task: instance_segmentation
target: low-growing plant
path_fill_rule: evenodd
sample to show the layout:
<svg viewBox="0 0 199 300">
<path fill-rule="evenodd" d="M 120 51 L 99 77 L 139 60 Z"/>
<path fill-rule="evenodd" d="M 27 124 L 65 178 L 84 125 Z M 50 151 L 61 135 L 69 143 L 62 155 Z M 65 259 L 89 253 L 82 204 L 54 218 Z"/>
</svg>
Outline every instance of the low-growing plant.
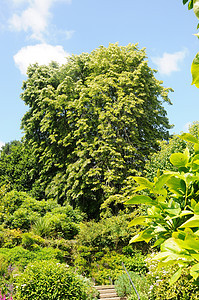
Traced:
<svg viewBox="0 0 199 300">
<path fill-rule="evenodd" d="M 21 244 L 22 238 L 22 233 L 20 229 L 13 229 L 5 228 L 1 227 L 0 230 L 0 247 L 11 248 L 12 248 Z"/>
<path fill-rule="evenodd" d="M 82 245 L 90 247 L 97 247 L 100 252 L 102 248 L 107 248 L 114 250 L 122 248 L 128 244 L 131 237 L 135 232 L 134 228 L 128 228 L 128 224 L 131 218 L 132 218 L 132 214 L 124 214 L 124 213 L 117 216 L 113 216 L 105 219 L 102 219 L 98 222 L 92 221 L 80 224 L 80 231 L 77 237 L 77 242 Z"/>
<path fill-rule="evenodd" d="M 60 264 L 54 261 L 42 261 L 40 262 L 36 262 L 29 264 L 23 273 L 16 277 L 16 281 L 15 286 L 16 295 L 15 296 L 16 300 L 43 300 L 52 299 L 59 300 L 86 300 L 94 298 L 94 290 L 92 290 L 91 285 L 88 285 L 82 277 L 74 273 L 75 272 L 65 264 Z"/>
<path fill-rule="evenodd" d="M 130 256 L 127 256 L 114 251 L 110 251 L 107 249 L 102 252 L 91 252 L 95 249 L 81 246 L 81 251 L 75 258 L 75 266 L 79 272 L 83 273 L 94 280 L 96 284 L 109 284 L 117 279 L 119 275 L 121 275 L 123 270 L 122 263 L 124 263 L 129 270 L 143 274 L 147 271 L 145 260 L 145 256 L 139 251 L 135 251 L 134 255 Z"/>
<path fill-rule="evenodd" d="M 59 249 L 55 249 L 51 247 L 46 247 L 42 248 L 38 246 L 34 251 L 31 251 L 27 249 L 25 249 L 21 246 L 18 246 L 11 249 L 4 248 L 0 248 L 0 261 L 1 259 L 7 263 L 7 265 L 13 265 L 18 266 L 21 271 L 31 262 L 38 261 L 47 260 L 47 261 L 52 259 L 57 261 L 58 262 L 62 262 L 64 261 L 65 253 Z"/>
<path fill-rule="evenodd" d="M 149 287 L 148 292 L 148 300 L 174 300 L 178 299 L 183 300 L 199 300 L 199 279 L 195 280 L 189 275 L 189 270 L 183 269 L 181 277 L 172 285 L 169 284 L 169 280 L 174 272 L 177 270 L 176 266 L 170 266 L 158 267 L 158 261 L 151 261 L 151 257 L 146 260 L 148 265 L 149 271 L 146 275 Z M 153 253 L 152 257 L 155 255 Z"/>
<path fill-rule="evenodd" d="M 128 299 L 135 300 L 137 300 L 137 292 L 140 297 L 140 299 L 144 300 L 148 300 L 148 295 L 147 297 L 149 285 L 148 283 L 145 275 L 141 275 L 137 273 L 133 272 L 129 272 L 130 277 L 136 289 L 136 292 L 134 289 L 127 274 L 125 273 L 124 273 L 118 277 L 118 278 L 115 282 L 115 288 L 119 297 L 124 297 L 128 296 Z"/>
</svg>

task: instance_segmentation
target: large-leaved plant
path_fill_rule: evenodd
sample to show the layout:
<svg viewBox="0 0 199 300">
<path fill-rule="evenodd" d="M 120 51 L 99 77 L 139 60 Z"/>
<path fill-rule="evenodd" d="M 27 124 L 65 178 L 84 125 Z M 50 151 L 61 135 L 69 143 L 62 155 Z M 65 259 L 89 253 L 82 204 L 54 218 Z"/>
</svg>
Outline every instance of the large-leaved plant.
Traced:
<svg viewBox="0 0 199 300">
<path fill-rule="evenodd" d="M 142 228 L 131 240 L 131 242 L 146 241 L 154 241 L 154 246 L 160 247 L 160 252 L 153 258 L 159 261 L 159 266 L 170 265 L 177 265 L 179 267 L 170 280 L 171 284 L 177 280 L 181 275 L 183 268 L 189 268 L 190 275 L 196 280 L 199 275 L 199 140 L 189 133 L 185 133 L 179 136 L 181 139 L 194 144 L 194 153 L 191 155 L 187 147 L 183 153 L 175 153 L 171 155 L 170 160 L 177 171 L 166 171 L 162 174 L 158 171 L 156 176 L 152 182 L 145 178 L 141 177 L 133 177 L 138 185 L 134 190 L 135 194 L 125 204 L 132 205 L 142 204 L 147 206 L 146 214 L 133 219 L 128 226 L 141 225 L 140 228 L 146 227 L 143 231 Z"/>
</svg>

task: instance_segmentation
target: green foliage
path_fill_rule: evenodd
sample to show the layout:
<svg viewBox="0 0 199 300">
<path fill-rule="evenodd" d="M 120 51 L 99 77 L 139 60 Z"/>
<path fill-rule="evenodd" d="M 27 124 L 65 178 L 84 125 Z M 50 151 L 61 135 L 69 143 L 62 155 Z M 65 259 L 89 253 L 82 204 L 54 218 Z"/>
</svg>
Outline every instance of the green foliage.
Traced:
<svg viewBox="0 0 199 300">
<path fill-rule="evenodd" d="M 189 274 L 189 270 L 184 269 L 182 275 L 177 282 L 176 282 L 171 286 L 168 279 L 170 278 L 172 273 L 176 272 L 176 267 L 170 266 L 166 266 L 158 268 L 158 265 L 156 261 L 151 262 L 151 259 L 147 258 L 149 271 L 147 275 L 147 279 L 149 287 L 148 300 L 173 300 L 177 299 L 184 300 L 194 300 L 199 299 L 199 281 L 192 278 Z"/>
<path fill-rule="evenodd" d="M 119 214 L 121 215 L 109 217 L 111 218 L 102 219 L 98 222 L 92 221 L 80 224 L 80 231 L 77 237 L 77 242 L 82 245 L 90 247 L 98 247 L 99 251 L 106 247 L 116 250 L 122 247 L 127 245 L 129 241 L 131 236 L 135 231 L 127 226 L 132 215 L 133 214 Z"/>
<path fill-rule="evenodd" d="M 0 227 L 0 247 L 11 248 L 12 248 L 21 244 L 22 238 L 22 232 L 18 229 L 7 229 L 9 228 L 4 229 L 3 227 Z"/>
<path fill-rule="evenodd" d="M 77 249 L 76 254 L 74 257 L 74 264 L 76 269 L 81 273 L 89 277 L 94 279 L 96 284 L 110 284 L 110 279 L 112 282 L 117 279 L 119 275 L 121 275 L 123 270 L 122 261 L 128 269 L 128 270 L 136 272 L 140 274 L 144 274 L 147 270 L 146 264 L 144 260 L 145 260 L 145 256 L 140 251 L 131 249 L 131 255 L 123 254 L 119 253 L 115 251 L 111 251 L 107 248 L 99 252 L 94 248 L 82 246 Z"/>
<path fill-rule="evenodd" d="M 45 300 L 49 299 L 72 300 L 83 300 L 92 299 L 91 296 L 92 289 L 85 282 L 82 277 L 75 274 L 73 270 L 69 269 L 65 264 L 60 264 L 53 261 L 42 261 L 29 264 L 23 273 L 16 277 L 16 294 L 15 298 L 20 300 L 37 299 Z"/>
<path fill-rule="evenodd" d="M 192 80 L 192 84 L 195 84 L 196 87 L 199 88 L 199 53 L 197 53 L 193 61 L 191 66 Z M 199 18 L 199 1 L 197 0 L 183 0 L 183 4 L 186 4 L 188 1 L 188 8 L 193 10 L 198 20 Z M 199 37 L 199 33 L 196 34 L 196 36 Z M 199 28 L 199 24 L 198 23 L 197 29 Z"/>
<path fill-rule="evenodd" d="M 0 202 L 0 223 L 4 225 L 4 227 L 12 229 L 20 229 L 24 231 L 30 230 L 31 226 L 35 234 L 45 237 L 58 238 L 63 237 L 67 239 L 71 239 L 78 233 L 79 229 L 78 223 L 83 220 L 83 214 L 81 214 L 79 210 L 72 209 L 70 205 L 61 206 L 57 204 L 56 200 L 49 199 L 48 201 L 38 201 L 28 195 L 27 193 L 23 192 L 12 191 L 6 193 L 1 197 Z M 0 243 L 5 245 L 4 231 L 0 231 Z"/>
<path fill-rule="evenodd" d="M 0 248 L 0 259 L 6 263 L 4 264 L 15 266 L 13 265 L 17 266 L 22 270 L 27 266 L 29 262 L 39 261 L 44 260 L 57 260 L 57 262 L 63 262 L 64 258 L 64 254 L 61 250 L 52 248 L 50 247 L 43 247 L 45 248 L 37 247 L 34 252 L 27 249 L 25 249 L 21 246 L 17 246 L 11 249 L 5 248 Z M 29 243 L 28 246 L 29 248 Z"/>
<path fill-rule="evenodd" d="M 136 225 L 146 226 L 147 228 L 140 232 L 131 239 L 131 242 L 144 241 L 149 242 L 153 237 L 155 240 L 154 246 L 161 246 L 161 253 L 157 254 L 154 259 L 160 260 L 160 265 L 178 265 L 179 268 L 170 280 L 170 284 L 174 283 L 181 275 L 183 269 L 189 267 L 190 274 L 196 280 L 199 275 L 199 242 L 198 238 L 199 216 L 198 204 L 199 200 L 198 196 L 199 168 L 199 140 L 189 133 L 183 133 L 180 137 L 184 140 L 194 144 L 194 152 L 191 156 L 187 147 L 183 153 L 173 153 L 170 158 L 171 163 L 175 166 L 178 171 L 174 172 L 170 171 L 165 171 L 161 176 L 159 172 L 152 183 L 147 179 L 139 177 L 134 177 L 134 179 L 139 185 L 135 191 L 148 190 L 150 195 L 134 195 L 125 203 L 130 204 L 144 204 L 149 206 L 146 216 L 139 216 L 130 222 L 129 226 L 138 226 Z"/>
<path fill-rule="evenodd" d="M 155 176 L 156 178 L 157 171 L 159 170 L 161 174 L 166 170 L 175 171 L 176 167 L 171 163 L 170 158 L 171 155 L 176 152 L 181 153 L 185 150 L 187 146 L 191 154 L 194 152 L 193 145 L 190 141 L 183 140 L 177 135 L 173 135 L 169 140 L 168 142 L 164 141 L 160 142 L 160 151 L 151 155 L 149 159 L 147 163 L 146 162 L 145 171 L 146 176 L 151 182 Z M 199 138 L 198 134 L 199 130 L 199 122 L 197 121 L 192 123 L 189 127 L 189 133 L 191 134 L 197 139 Z"/>
<path fill-rule="evenodd" d="M 39 198 L 45 190 L 45 196 L 56 198 L 59 203 L 67 202 L 87 213 L 90 218 L 98 216 L 100 207 L 105 201 L 107 206 L 115 215 L 123 206 L 122 202 L 124 191 L 131 189 L 130 179 L 133 174 L 135 175 L 142 171 L 146 160 L 150 153 L 158 149 L 158 140 L 167 139 L 170 126 L 162 102 L 170 103 L 168 96 L 169 89 L 164 88 L 161 83 L 154 78 L 154 71 L 149 68 L 147 64 L 145 50 L 139 50 L 137 45 L 129 45 L 125 47 L 121 47 L 116 44 L 111 44 L 106 48 L 102 46 L 89 54 L 84 53 L 80 55 L 72 56 L 64 66 L 60 67 L 54 63 L 47 66 L 32 65 L 28 70 L 28 78 L 23 85 L 22 99 L 29 108 L 22 120 L 22 127 L 25 133 L 24 141 L 33 152 L 36 162 L 31 171 L 34 180 L 34 192 Z"/>
<path fill-rule="evenodd" d="M 36 163 L 35 158 L 31 151 L 28 147 L 24 147 L 23 143 L 19 141 L 14 141 L 5 144 L 0 151 L 0 186 L 4 185 L 8 185 L 10 190 L 25 191 L 25 192 L 29 191 L 33 189 L 34 185 L 35 178 L 31 175 L 31 171 L 34 165 L 36 170 Z"/>
<path fill-rule="evenodd" d="M 131 300 L 135 300 L 137 299 L 137 295 L 131 283 L 130 282 L 128 275 L 125 273 L 123 273 L 123 274 L 119 276 L 115 283 L 115 288 L 119 297 L 123 297 L 130 296 L 126 299 Z M 140 297 L 140 299 L 144 300 L 148 300 L 148 293 L 149 285 L 145 276 L 146 275 L 141 275 L 137 273 L 133 272 L 129 272 L 130 277 Z"/>
</svg>

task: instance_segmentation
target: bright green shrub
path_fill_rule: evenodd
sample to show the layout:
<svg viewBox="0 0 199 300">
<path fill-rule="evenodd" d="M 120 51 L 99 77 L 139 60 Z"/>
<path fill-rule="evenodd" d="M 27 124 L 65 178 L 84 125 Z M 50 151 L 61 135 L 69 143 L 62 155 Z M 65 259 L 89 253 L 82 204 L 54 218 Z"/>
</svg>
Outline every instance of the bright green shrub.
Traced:
<svg viewBox="0 0 199 300">
<path fill-rule="evenodd" d="M 21 245 L 26 249 L 32 250 L 36 247 L 33 247 L 37 245 L 46 246 L 46 241 L 42 237 L 35 235 L 31 232 L 26 232 L 28 233 L 23 233 L 22 236 L 22 241 Z"/>
<path fill-rule="evenodd" d="M 80 224 L 80 231 L 77 237 L 77 242 L 82 245 L 90 247 L 96 247 L 100 249 L 107 248 L 112 249 L 117 250 L 115 249 L 121 248 L 128 244 L 131 237 L 134 232 L 135 234 L 135 228 L 128 228 L 129 219 L 133 218 L 131 214 L 120 214 L 122 215 L 115 216 L 109 217 L 111 218 L 102 219 L 98 222 L 92 221 Z"/>
<path fill-rule="evenodd" d="M 80 273 L 85 272 L 86 276 L 94 279 L 96 284 L 109 284 L 111 279 L 112 282 L 116 280 L 118 276 L 122 274 L 123 271 L 122 262 L 124 263 L 128 270 L 140 273 L 141 274 L 146 272 L 147 268 L 145 262 L 145 256 L 138 251 L 135 252 L 133 256 L 127 256 L 118 253 L 114 251 L 109 252 L 109 250 L 102 252 L 98 252 L 94 253 L 92 248 L 85 247 L 82 246 L 78 256 L 75 257 L 75 266 Z"/>
<path fill-rule="evenodd" d="M 22 238 L 22 232 L 18 229 L 13 229 L 5 228 L 1 227 L 0 230 L 0 247 L 11 248 L 12 248 L 21 244 Z"/>
<path fill-rule="evenodd" d="M 69 269 L 65 264 L 60 264 L 56 262 L 52 261 L 42 261 L 40 262 L 35 262 L 28 265 L 24 272 L 16 278 L 16 300 L 33 300 L 47 300 L 51 299 L 62 300 L 86 300 L 90 299 L 90 290 L 87 285 L 84 281 L 82 277 L 75 274 L 73 270 Z"/>
<path fill-rule="evenodd" d="M 50 248 L 52 247 L 44 248 L 40 248 L 39 246 L 34 250 L 36 251 L 30 251 L 20 246 L 18 246 L 11 249 L 4 248 L 0 248 L 0 259 L 2 259 L 7 262 L 8 265 L 18 266 L 22 270 L 31 262 L 45 260 L 49 260 L 54 259 L 52 260 L 57 260 L 57 262 L 63 262 L 64 260 L 64 252 L 58 249 Z"/>
<path fill-rule="evenodd" d="M 125 273 L 123 273 L 123 274 L 119 276 L 117 280 L 115 282 L 115 288 L 119 297 L 124 297 L 129 296 L 128 299 L 135 300 L 133 299 L 137 300 L 137 295 L 131 283 L 130 282 L 128 275 Z M 129 272 L 130 277 L 140 297 L 140 299 L 145 300 L 149 299 L 148 298 L 147 294 L 148 294 L 149 285 L 145 276 L 146 275 L 141 275 L 134 272 Z"/>
<path fill-rule="evenodd" d="M 45 236 L 48 237 L 62 237 L 66 239 L 71 239 L 78 233 L 79 229 L 78 225 L 73 222 L 63 213 L 55 213 L 51 212 L 53 213 L 48 213 L 43 217 L 43 221 L 47 224 L 46 229 Z"/>
<path fill-rule="evenodd" d="M 177 300 L 175 299 L 184 300 L 199 300 L 199 280 L 194 280 L 189 274 L 189 270 L 184 269 L 181 277 L 173 285 L 169 285 L 169 280 L 172 273 L 176 271 L 176 267 L 172 266 L 165 266 L 162 268 L 158 268 L 157 262 L 153 262 L 153 264 L 149 258 L 148 263 L 149 271 L 147 275 L 148 282 L 150 286 L 147 300 Z"/>
<path fill-rule="evenodd" d="M 83 220 L 83 214 L 81 214 L 79 210 L 73 210 L 70 205 L 60 206 L 62 205 L 57 204 L 55 200 L 50 199 L 47 201 L 38 201 L 31 197 L 25 192 L 11 191 L 12 192 L 2 193 L 1 197 L 0 206 L 0 224 L 2 224 L 6 227 L 12 229 L 20 229 L 24 231 L 29 231 L 32 225 L 35 233 L 44 237 L 50 237 L 57 238 L 62 237 L 67 239 L 71 239 L 78 233 L 79 229 L 77 223 Z"/>
</svg>

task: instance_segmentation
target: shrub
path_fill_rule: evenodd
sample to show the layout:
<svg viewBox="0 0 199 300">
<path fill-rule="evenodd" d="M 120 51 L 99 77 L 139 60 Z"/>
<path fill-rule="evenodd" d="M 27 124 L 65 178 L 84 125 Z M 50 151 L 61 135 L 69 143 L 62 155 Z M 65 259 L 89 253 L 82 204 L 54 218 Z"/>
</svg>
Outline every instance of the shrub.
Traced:
<svg viewBox="0 0 199 300">
<path fill-rule="evenodd" d="M 161 268 L 158 268 L 157 263 L 153 261 L 153 264 L 150 259 L 148 262 L 149 271 L 147 275 L 147 278 L 150 285 L 148 296 L 148 300 L 174 300 L 178 299 L 183 300 L 199 300 L 199 280 L 194 280 L 189 274 L 189 270 L 184 269 L 181 277 L 173 284 L 169 286 L 169 280 L 172 274 L 176 270 L 177 266 L 165 266 Z"/>
<path fill-rule="evenodd" d="M 47 300 L 51 299 L 62 300 L 86 300 L 90 299 L 90 290 L 85 282 L 82 277 L 77 275 L 69 268 L 65 265 L 52 261 L 42 261 L 40 262 L 36 262 L 29 264 L 23 273 L 16 277 L 16 300 L 38 300 Z"/>
<path fill-rule="evenodd" d="M 128 245 L 130 239 L 133 233 L 135 233 L 134 228 L 128 228 L 129 221 L 132 216 L 131 214 L 120 214 L 122 215 L 115 216 L 109 217 L 111 218 L 102 219 L 98 222 L 92 221 L 80 224 L 80 231 L 77 237 L 77 242 L 82 245 L 90 247 L 98 247 L 99 250 L 105 247 L 116 250 L 125 246 Z"/>
<path fill-rule="evenodd" d="M 135 251 L 134 256 L 130 256 L 128 257 L 122 254 L 120 254 L 114 251 L 109 252 L 109 250 L 102 252 L 94 252 L 93 249 L 85 246 L 81 246 L 80 251 L 75 258 L 75 266 L 78 270 L 80 272 L 94 279 L 96 284 L 110 284 L 110 281 L 113 282 L 123 273 L 122 261 L 128 269 L 128 270 L 135 271 L 141 274 L 146 272 L 147 268 L 144 260 L 145 258 L 140 251 Z"/>
<path fill-rule="evenodd" d="M 26 231 L 30 230 L 32 224 L 36 224 L 33 226 L 36 234 L 43 236 L 54 236 L 63 237 L 69 239 L 73 238 L 77 234 L 79 230 L 77 223 L 83 220 L 83 215 L 79 211 L 74 209 L 69 205 L 62 206 L 57 204 L 55 200 L 50 199 L 47 201 L 38 201 L 31 197 L 25 192 L 18 192 L 14 190 L 0 195 L 1 199 L 0 206 L 0 224 L 4 224 L 4 227 L 19 229 Z"/>
<path fill-rule="evenodd" d="M 31 262 L 45 260 L 49 260 L 54 259 L 52 260 L 57 260 L 57 262 L 63 262 L 64 260 L 64 252 L 58 249 L 50 248 L 52 247 L 46 248 L 40 248 L 39 245 L 35 251 L 30 251 L 20 246 L 18 246 L 11 249 L 4 248 L 0 248 L 0 259 L 4 260 L 7 264 L 8 265 L 13 265 L 17 266 L 22 270 Z"/>
<path fill-rule="evenodd" d="M 21 233 L 20 229 L 10 229 L 1 227 L 0 230 L 0 247 L 11 248 L 15 247 L 16 246 L 20 245 L 22 238 L 22 231 Z"/>
<path fill-rule="evenodd" d="M 137 299 L 137 295 L 131 283 L 130 282 L 128 275 L 125 273 L 121 275 L 120 275 L 116 281 L 115 283 L 115 287 L 119 297 L 122 297 L 129 296 L 128 299 L 135 300 Z M 149 299 L 148 298 L 147 293 L 148 295 L 148 291 L 149 285 L 145 276 L 146 275 L 141 275 L 134 272 L 129 272 L 130 277 L 140 297 L 140 299 L 145 300 Z"/>
</svg>

